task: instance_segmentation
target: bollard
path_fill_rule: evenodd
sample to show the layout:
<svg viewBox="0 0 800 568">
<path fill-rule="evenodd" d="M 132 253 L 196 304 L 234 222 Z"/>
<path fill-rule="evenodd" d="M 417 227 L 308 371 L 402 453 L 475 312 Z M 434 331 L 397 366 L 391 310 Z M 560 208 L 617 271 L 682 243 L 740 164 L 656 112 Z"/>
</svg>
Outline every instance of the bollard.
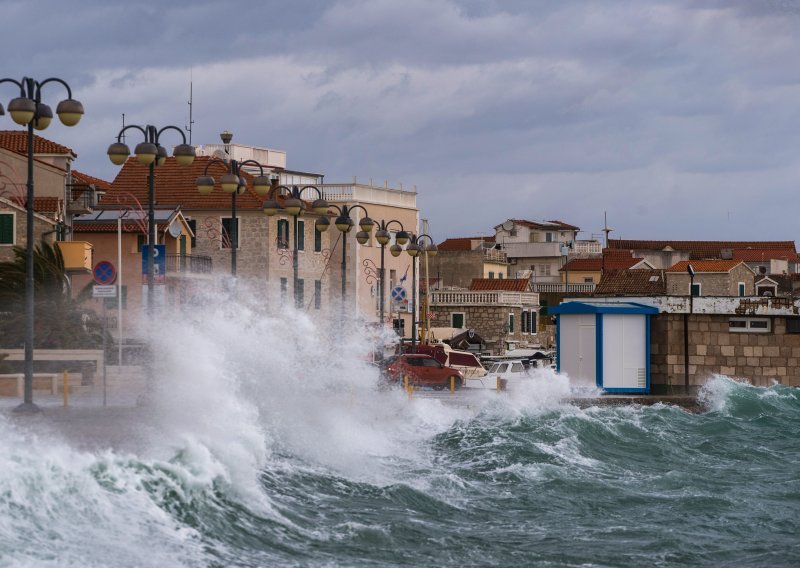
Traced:
<svg viewBox="0 0 800 568">
<path fill-rule="evenodd" d="M 405 388 L 408 394 L 409 399 L 411 399 L 413 394 L 413 385 L 409 382 L 409 377 L 405 374 L 404 379 Z"/>
<path fill-rule="evenodd" d="M 454 376 L 450 376 L 450 390 L 451 394 L 455 392 L 455 381 L 456 377 Z"/>
<path fill-rule="evenodd" d="M 496 388 L 497 392 L 506 390 L 506 388 L 507 380 L 502 378 L 498 376 L 497 378 L 496 376 Z"/>
<path fill-rule="evenodd" d="M 67 370 L 64 370 L 63 375 L 63 403 L 64 407 L 68 407 L 69 404 L 68 399 L 68 374 Z"/>
</svg>

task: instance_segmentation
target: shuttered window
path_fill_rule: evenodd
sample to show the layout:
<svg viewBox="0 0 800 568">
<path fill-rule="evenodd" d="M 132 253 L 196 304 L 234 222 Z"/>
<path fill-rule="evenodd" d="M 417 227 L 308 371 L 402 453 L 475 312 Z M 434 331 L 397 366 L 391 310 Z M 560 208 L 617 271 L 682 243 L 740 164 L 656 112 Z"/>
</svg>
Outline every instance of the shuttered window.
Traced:
<svg viewBox="0 0 800 568">
<path fill-rule="evenodd" d="M 14 214 L 0 214 L 0 244 L 10 245 L 14 243 Z"/>
</svg>

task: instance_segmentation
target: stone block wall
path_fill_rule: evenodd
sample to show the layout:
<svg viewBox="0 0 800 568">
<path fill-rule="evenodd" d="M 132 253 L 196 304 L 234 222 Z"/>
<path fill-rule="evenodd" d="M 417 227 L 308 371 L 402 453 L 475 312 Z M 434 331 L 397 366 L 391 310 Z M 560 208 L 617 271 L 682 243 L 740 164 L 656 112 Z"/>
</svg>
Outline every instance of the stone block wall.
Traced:
<svg viewBox="0 0 800 568">
<path fill-rule="evenodd" d="M 785 317 L 775 316 L 771 318 L 771 330 L 765 333 L 749 332 L 730 332 L 729 320 L 736 315 L 700 314 L 690 314 L 688 323 L 689 386 L 700 386 L 715 374 L 723 374 L 734 378 L 745 379 L 759 386 L 768 386 L 775 381 L 788 386 L 800 386 L 800 334 L 787 333 Z M 651 318 L 651 382 L 653 386 L 662 385 L 684 386 L 685 382 L 684 343 L 684 314 L 661 314 Z"/>
</svg>

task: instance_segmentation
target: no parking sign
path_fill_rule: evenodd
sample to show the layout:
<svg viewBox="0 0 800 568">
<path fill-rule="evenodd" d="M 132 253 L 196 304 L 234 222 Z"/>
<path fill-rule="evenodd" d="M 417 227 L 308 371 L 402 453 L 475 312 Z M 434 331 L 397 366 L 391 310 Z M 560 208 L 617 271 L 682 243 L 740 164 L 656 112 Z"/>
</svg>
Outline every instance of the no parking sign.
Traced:
<svg viewBox="0 0 800 568">
<path fill-rule="evenodd" d="M 94 280 L 97 284 L 104 285 L 113 284 L 116 279 L 116 270 L 113 264 L 108 261 L 100 261 L 94 266 L 93 273 Z"/>
<path fill-rule="evenodd" d="M 393 300 L 397 302 L 401 302 L 405 300 L 406 296 L 406 289 L 401 286 L 395 286 L 391 291 L 391 296 Z"/>
</svg>

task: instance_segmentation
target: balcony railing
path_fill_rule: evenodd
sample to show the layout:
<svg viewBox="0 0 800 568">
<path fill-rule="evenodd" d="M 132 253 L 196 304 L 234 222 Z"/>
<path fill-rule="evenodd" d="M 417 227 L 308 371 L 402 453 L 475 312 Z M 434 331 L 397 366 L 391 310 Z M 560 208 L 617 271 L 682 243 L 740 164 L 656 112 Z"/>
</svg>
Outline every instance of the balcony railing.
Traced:
<svg viewBox="0 0 800 568">
<path fill-rule="evenodd" d="M 190 255 L 168 254 L 166 257 L 166 267 L 168 273 L 175 273 L 206 274 L 212 272 L 212 258 L 207 256 Z"/>
<path fill-rule="evenodd" d="M 447 305 L 456 306 L 480 306 L 485 305 L 524 306 L 539 305 L 539 297 L 538 293 L 522 292 L 492 291 L 477 291 L 460 290 L 456 291 L 433 291 L 431 294 L 431 306 L 443 306 Z"/>
<path fill-rule="evenodd" d="M 84 185 L 75 185 L 69 187 L 69 200 L 67 204 L 67 208 L 68 212 L 73 214 L 88 213 L 92 211 L 97 206 L 97 199 L 96 190 L 92 187 Z"/>
<path fill-rule="evenodd" d="M 542 293 L 593 293 L 597 284 L 591 283 L 567 284 L 561 283 L 533 283 L 532 285 L 535 292 Z"/>
</svg>

